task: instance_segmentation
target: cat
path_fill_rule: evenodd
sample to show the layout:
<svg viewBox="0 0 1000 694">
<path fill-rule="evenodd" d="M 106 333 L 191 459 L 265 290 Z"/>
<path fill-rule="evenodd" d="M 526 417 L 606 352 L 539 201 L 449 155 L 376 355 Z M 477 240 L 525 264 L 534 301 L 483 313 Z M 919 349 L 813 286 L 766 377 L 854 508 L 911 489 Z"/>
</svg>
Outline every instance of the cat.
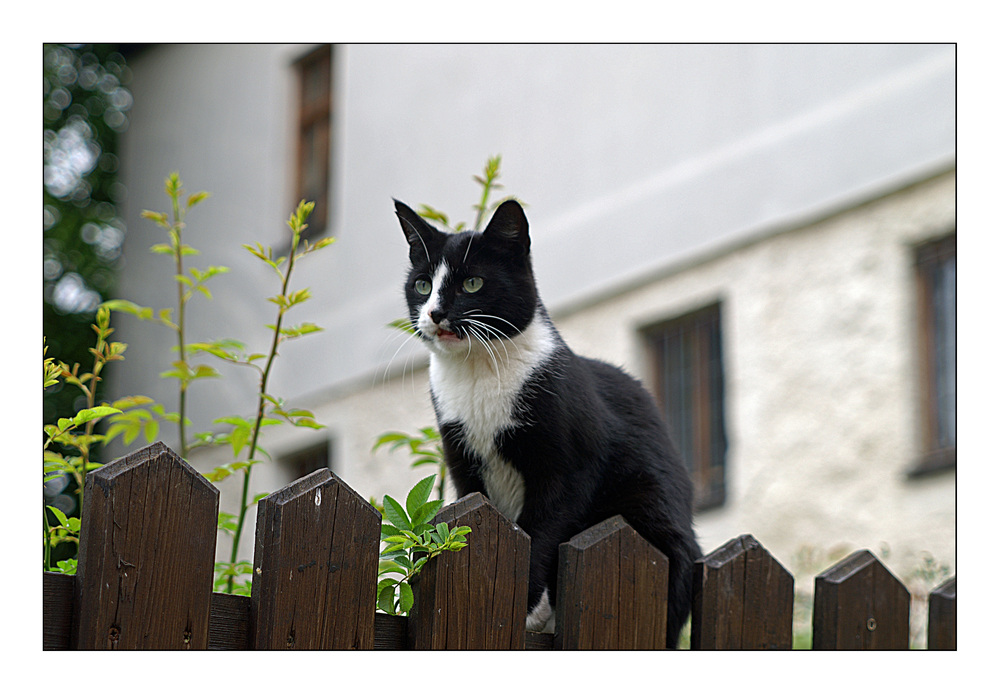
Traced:
<svg viewBox="0 0 1000 694">
<path fill-rule="evenodd" d="M 675 648 L 679 632 L 690 611 L 693 563 L 701 554 L 692 527 L 692 483 L 667 433 L 666 425 L 651 396 L 638 381 L 614 366 L 573 354 L 554 326 L 538 294 L 532 267 L 528 223 L 522 207 L 514 199 L 500 203 L 483 232 L 443 233 L 432 226 L 402 202 L 394 199 L 396 212 L 409 246 L 410 270 L 404 287 L 411 327 L 429 350 L 430 391 L 449 475 L 460 497 L 473 492 L 482 492 L 501 513 L 521 527 L 531 538 L 527 630 L 553 630 L 559 544 L 599 522 L 620 513 L 635 530 L 669 558 L 667 645 Z"/>
</svg>

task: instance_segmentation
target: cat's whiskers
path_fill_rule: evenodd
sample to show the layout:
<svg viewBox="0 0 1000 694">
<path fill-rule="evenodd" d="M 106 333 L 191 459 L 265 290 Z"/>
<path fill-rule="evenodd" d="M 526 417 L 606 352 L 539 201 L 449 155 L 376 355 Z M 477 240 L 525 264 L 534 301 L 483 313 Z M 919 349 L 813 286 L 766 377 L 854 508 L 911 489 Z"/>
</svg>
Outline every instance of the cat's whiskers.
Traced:
<svg viewBox="0 0 1000 694">
<path fill-rule="evenodd" d="M 475 313 L 480 309 L 473 309 L 463 314 L 463 320 L 480 325 L 498 338 L 503 346 L 505 341 L 512 345 L 518 352 L 518 357 L 523 359 L 523 356 L 517 343 L 512 336 L 508 335 L 500 329 L 475 319 L 479 318 L 496 320 L 508 324 L 516 331 L 516 326 L 509 321 L 491 314 L 479 313 Z M 506 353 L 506 346 L 504 346 L 505 351 Z"/>
<path fill-rule="evenodd" d="M 499 363 L 490 342 L 475 325 L 469 325 L 467 328 L 468 334 L 475 338 L 479 342 L 483 345 L 494 366 L 494 371 L 499 377 L 500 369 Z M 471 340 L 470 342 L 470 355 L 471 353 Z"/>
<path fill-rule="evenodd" d="M 489 325 L 478 320 L 466 318 L 463 322 L 475 326 L 489 339 L 491 334 L 495 335 L 499 338 L 497 341 L 504 350 L 507 363 L 509 366 L 510 360 L 510 355 L 504 342 L 509 340 L 506 335 Z"/>
<path fill-rule="evenodd" d="M 393 363 L 398 355 L 408 343 L 411 338 L 419 340 L 423 339 L 419 334 L 397 330 L 393 334 L 385 338 L 382 345 L 379 349 L 380 353 L 383 349 L 391 348 L 390 340 L 399 340 L 399 345 L 387 362 L 382 370 L 382 386 L 385 386 L 389 381 Z M 414 384 L 414 393 L 415 391 L 415 355 L 411 354 L 405 358 L 400 378 L 400 382 L 405 384 L 405 377 L 408 365 L 410 367 L 411 375 L 411 380 Z M 372 388 L 375 388 L 378 377 L 378 369 L 373 375 Z"/>
</svg>

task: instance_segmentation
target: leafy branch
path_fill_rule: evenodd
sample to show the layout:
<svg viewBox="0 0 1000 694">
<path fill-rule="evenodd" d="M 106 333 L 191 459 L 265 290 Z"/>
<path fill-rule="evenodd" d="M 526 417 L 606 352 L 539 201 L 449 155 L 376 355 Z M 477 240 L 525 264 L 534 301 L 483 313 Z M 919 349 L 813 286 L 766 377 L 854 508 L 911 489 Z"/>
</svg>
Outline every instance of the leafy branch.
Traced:
<svg viewBox="0 0 1000 694">
<path fill-rule="evenodd" d="M 503 188 L 502 184 L 496 183 L 500 176 L 501 154 L 488 158 L 482 174 L 473 176 L 473 180 L 481 186 L 482 192 L 480 200 L 473 208 L 476 212 L 475 222 L 471 229 L 479 230 L 487 212 L 492 211 L 507 198 L 501 199 L 491 205 L 488 201 L 493 191 Z M 455 232 L 465 231 L 469 226 L 464 222 L 459 222 L 453 226 L 447 214 L 426 204 L 421 204 L 418 213 L 423 218 L 438 222 Z"/>
<path fill-rule="evenodd" d="M 173 259 L 175 271 L 174 278 L 177 288 L 177 319 L 173 321 L 173 308 L 165 308 L 155 312 L 151 307 L 143 307 L 124 299 L 111 300 L 104 303 L 104 307 L 133 315 L 142 320 L 155 322 L 173 331 L 176 335 L 178 359 L 172 362 L 172 369 L 161 373 L 161 377 L 179 379 L 179 398 L 178 413 L 169 416 L 160 408 L 156 411 L 161 417 L 178 425 L 181 457 L 186 459 L 191 451 L 186 429 L 190 422 L 186 415 L 187 391 L 193 381 L 204 378 L 216 378 L 220 376 L 216 370 L 206 365 L 191 365 L 188 360 L 189 347 L 186 342 L 186 308 L 196 291 L 211 299 L 211 293 L 205 284 L 211 278 L 229 271 L 227 267 L 211 266 L 206 270 L 191 268 L 185 274 L 184 257 L 200 254 L 198 250 L 183 241 L 182 234 L 186 226 L 185 219 L 190 209 L 211 195 L 203 191 L 189 195 L 184 205 L 180 204 L 184 193 L 183 184 L 177 172 L 173 172 L 165 180 L 164 189 L 170 200 L 171 213 L 143 210 L 141 216 L 152 221 L 167 231 L 169 242 L 154 244 L 150 249 L 154 254 L 168 255 Z M 118 420 L 125 428 L 134 427 L 143 416 L 136 411 Z"/>
<path fill-rule="evenodd" d="M 218 467 L 206 476 L 210 481 L 216 482 L 240 472 L 243 476 L 239 514 L 220 514 L 219 529 L 232 537 L 230 562 L 217 565 L 217 580 L 223 580 L 227 592 L 234 592 L 237 577 L 246 574 L 246 563 L 237 561 L 239 543 L 244 530 L 247 512 L 258 500 L 248 500 L 251 468 L 261 461 L 257 453 L 264 453 L 259 444 L 262 428 L 287 422 L 294 426 L 318 429 L 323 427 L 315 421 L 313 413 L 307 410 L 289 407 L 285 401 L 269 394 L 269 379 L 281 345 L 288 341 L 320 331 L 320 327 L 310 322 L 283 328 L 286 313 L 312 297 L 308 289 L 290 289 L 290 281 L 296 261 L 333 243 L 335 239 L 328 237 L 313 243 L 301 238 L 308 226 L 307 221 L 315 203 L 302 201 L 287 222 L 292 234 L 291 253 L 286 257 L 275 257 L 272 249 L 259 244 L 243 246 L 246 250 L 269 266 L 280 279 L 281 288 L 278 294 L 267 299 L 279 308 L 274 323 L 266 326 L 272 332 L 270 350 L 265 353 L 248 351 L 243 343 L 230 339 L 188 344 L 191 353 L 205 353 L 232 364 L 253 369 L 258 374 L 257 412 L 251 417 L 232 416 L 215 419 L 214 423 L 230 425 L 231 429 L 225 434 L 198 434 L 192 446 L 227 444 L 231 445 L 234 461 Z"/>
<path fill-rule="evenodd" d="M 388 545 L 381 552 L 378 574 L 380 578 L 377 585 L 377 605 L 381 610 L 390 614 L 407 614 L 413 605 L 413 594 L 410 582 L 430 559 L 447 551 L 457 551 L 466 546 L 465 536 L 472 531 L 469 526 L 451 527 L 442 522 L 432 526 L 430 522 L 443 503 L 442 499 L 427 501 L 437 475 L 431 475 L 415 485 L 408 494 L 405 507 L 388 494 L 383 498 L 383 523 L 381 533 L 382 540 Z"/>
</svg>

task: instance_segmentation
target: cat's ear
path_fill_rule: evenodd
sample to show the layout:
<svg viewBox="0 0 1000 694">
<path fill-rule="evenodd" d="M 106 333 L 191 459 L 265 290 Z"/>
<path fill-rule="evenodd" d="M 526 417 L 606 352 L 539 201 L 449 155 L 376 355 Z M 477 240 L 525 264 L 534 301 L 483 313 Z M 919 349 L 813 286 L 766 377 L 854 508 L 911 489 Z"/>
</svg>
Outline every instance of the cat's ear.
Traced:
<svg viewBox="0 0 1000 694">
<path fill-rule="evenodd" d="M 436 237 L 439 233 L 410 208 L 399 200 L 393 199 L 397 216 L 410 247 L 410 261 L 415 264 L 424 259 L 431 261 L 430 252 L 432 247 L 436 247 Z"/>
<path fill-rule="evenodd" d="M 528 233 L 528 222 L 521 206 L 517 201 L 512 199 L 504 202 L 497 208 L 483 233 L 487 237 L 498 239 L 510 244 L 515 244 L 522 248 L 526 255 L 530 248 L 530 239 Z"/>
</svg>

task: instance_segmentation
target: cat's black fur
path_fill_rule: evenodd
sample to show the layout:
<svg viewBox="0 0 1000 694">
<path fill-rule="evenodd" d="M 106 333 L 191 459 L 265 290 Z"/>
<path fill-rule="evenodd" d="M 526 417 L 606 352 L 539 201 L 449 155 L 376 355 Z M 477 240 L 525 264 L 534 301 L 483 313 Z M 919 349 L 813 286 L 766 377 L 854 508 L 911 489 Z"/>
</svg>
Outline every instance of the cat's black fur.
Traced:
<svg viewBox="0 0 1000 694">
<path fill-rule="evenodd" d="M 528 613 L 545 597 L 555 603 L 558 545 L 590 526 L 617 514 L 669 558 L 670 570 L 667 644 L 675 647 L 680 628 L 690 612 L 693 561 L 701 554 L 692 529 L 692 490 L 689 476 L 668 436 L 665 424 L 651 396 L 637 381 L 609 364 L 575 355 L 556 332 L 538 296 L 531 263 L 527 221 L 519 204 L 509 200 L 499 207 L 484 232 L 443 233 L 430 226 L 404 204 L 396 201 L 396 211 L 410 246 L 411 269 L 405 286 L 411 324 L 431 350 L 431 389 L 450 477 L 460 496 L 477 491 L 483 493 L 531 536 Z M 471 291 L 463 284 L 469 277 L 482 278 L 482 287 Z"/>
</svg>

